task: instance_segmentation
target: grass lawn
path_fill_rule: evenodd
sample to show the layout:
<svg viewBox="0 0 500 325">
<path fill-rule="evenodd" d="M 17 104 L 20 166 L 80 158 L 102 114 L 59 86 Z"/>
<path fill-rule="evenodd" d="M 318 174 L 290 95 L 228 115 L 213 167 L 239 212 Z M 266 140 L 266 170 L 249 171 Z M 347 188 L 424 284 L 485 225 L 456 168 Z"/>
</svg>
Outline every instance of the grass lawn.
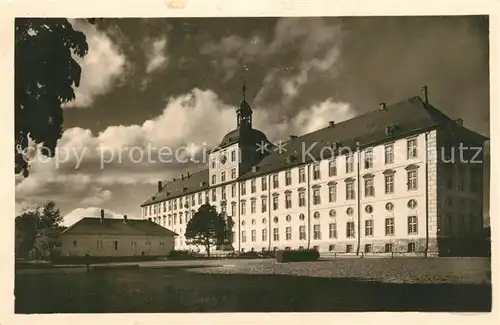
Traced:
<svg viewBox="0 0 500 325">
<path fill-rule="evenodd" d="M 491 285 L 488 280 L 489 264 L 488 260 L 418 259 L 338 259 L 333 261 L 280 264 L 265 261 L 261 263 L 241 261 L 223 261 L 230 266 L 201 268 L 204 263 L 195 263 L 198 268 L 168 267 L 168 262 L 158 265 L 163 267 L 145 267 L 125 269 L 114 269 L 84 273 L 81 269 L 41 271 L 15 275 L 16 313 L 56 313 L 145 312 L 150 313 L 173 312 L 295 312 L 399 310 L 432 311 L 489 311 L 491 307 Z"/>
</svg>

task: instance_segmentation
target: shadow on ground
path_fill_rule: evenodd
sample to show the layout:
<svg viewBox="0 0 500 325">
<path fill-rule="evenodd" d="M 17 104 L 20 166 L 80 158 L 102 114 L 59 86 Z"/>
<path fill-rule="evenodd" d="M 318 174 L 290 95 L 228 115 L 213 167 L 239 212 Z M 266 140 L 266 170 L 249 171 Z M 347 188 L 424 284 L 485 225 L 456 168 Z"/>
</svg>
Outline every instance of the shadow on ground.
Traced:
<svg viewBox="0 0 500 325">
<path fill-rule="evenodd" d="M 343 311 L 436 311 L 485 312 L 491 310 L 491 285 L 484 284 L 402 284 L 386 283 L 349 278 L 326 278 L 279 275 L 202 274 L 175 268 L 154 269 L 138 268 L 123 270 L 109 270 L 98 272 L 48 273 L 15 275 L 15 313 L 152 313 L 175 312 L 320 312 Z"/>
</svg>

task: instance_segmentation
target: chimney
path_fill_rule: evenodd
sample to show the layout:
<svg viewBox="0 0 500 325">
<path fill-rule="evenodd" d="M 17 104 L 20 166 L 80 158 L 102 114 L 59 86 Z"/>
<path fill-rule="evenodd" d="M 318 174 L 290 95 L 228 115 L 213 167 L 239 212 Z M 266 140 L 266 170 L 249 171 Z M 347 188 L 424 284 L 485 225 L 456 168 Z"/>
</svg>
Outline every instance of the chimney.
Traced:
<svg viewBox="0 0 500 325">
<path fill-rule="evenodd" d="M 162 188 L 162 181 L 158 181 L 158 192 L 160 192 Z"/>
<path fill-rule="evenodd" d="M 427 86 L 423 85 L 422 87 L 421 85 L 421 90 L 425 104 L 428 104 L 429 103 L 428 98 L 428 90 Z"/>
<path fill-rule="evenodd" d="M 123 218 L 123 222 L 126 223 L 127 223 L 128 220 L 127 215 L 124 215 Z"/>
<path fill-rule="evenodd" d="M 380 103 L 379 106 L 380 110 L 385 110 L 386 108 L 386 103 Z"/>
<path fill-rule="evenodd" d="M 335 123 L 334 121 L 329 121 L 329 127 L 334 127 Z"/>
<path fill-rule="evenodd" d="M 101 223 L 105 222 L 104 221 L 105 216 L 104 215 L 104 209 L 101 209 L 100 212 Z"/>
<path fill-rule="evenodd" d="M 455 120 L 457 124 L 459 127 L 463 127 L 463 119 L 459 118 Z"/>
<path fill-rule="evenodd" d="M 252 166 L 252 171 L 253 173 L 257 172 L 257 166 Z"/>
</svg>

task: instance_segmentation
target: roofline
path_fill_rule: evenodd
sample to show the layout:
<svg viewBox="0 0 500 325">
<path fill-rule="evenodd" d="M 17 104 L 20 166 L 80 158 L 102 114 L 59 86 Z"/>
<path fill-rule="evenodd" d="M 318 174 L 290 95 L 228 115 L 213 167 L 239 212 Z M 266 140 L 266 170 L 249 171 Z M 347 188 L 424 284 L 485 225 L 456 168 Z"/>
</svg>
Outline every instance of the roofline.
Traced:
<svg viewBox="0 0 500 325">
<path fill-rule="evenodd" d="M 309 161 L 303 162 L 300 161 L 295 164 L 291 163 L 284 166 L 280 166 L 275 169 L 261 173 L 246 173 L 239 177 L 234 180 L 213 186 L 208 186 L 200 190 L 192 191 L 188 191 L 181 194 L 175 195 L 170 196 L 164 199 L 150 202 L 146 204 L 145 202 L 140 205 L 141 208 L 147 206 L 154 204 L 160 203 L 185 196 L 190 195 L 233 184 L 234 183 L 238 183 L 239 181 L 248 180 L 257 177 L 261 177 L 265 175 L 273 174 L 288 169 L 308 165 L 313 161 Z M 415 129 L 410 131 L 376 141 L 362 144 L 359 145 L 359 149 L 362 150 L 385 142 L 392 141 L 407 137 L 416 134 L 436 129 L 440 126 L 440 123 L 436 123 L 432 125 L 422 128 Z M 348 153 L 344 153 L 339 155 L 340 156 L 347 154 Z"/>
<path fill-rule="evenodd" d="M 67 228 L 60 233 L 60 236 L 64 235 L 66 232 L 73 228 L 84 219 L 101 219 L 98 217 L 83 217 L 72 225 Z M 170 232 L 173 236 L 178 236 L 180 235 L 171 230 L 163 227 L 166 231 Z M 138 235 L 135 233 L 121 233 L 119 234 L 128 235 Z M 132 219 L 130 220 L 135 220 L 148 222 L 150 220 L 140 219 Z M 89 232 L 77 232 L 74 234 L 89 234 Z M 113 218 L 107 218 L 107 220 L 121 220 L 123 219 Z M 161 236 L 158 234 L 144 233 L 144 235 L 156 235 Z M 118 233 L 106 233 L 115 235 Z M 95 232 L 96 233 L 104 233 L 102 232 Z M 90 232 L 93 234 L 94 232 Z"/>
</svg>

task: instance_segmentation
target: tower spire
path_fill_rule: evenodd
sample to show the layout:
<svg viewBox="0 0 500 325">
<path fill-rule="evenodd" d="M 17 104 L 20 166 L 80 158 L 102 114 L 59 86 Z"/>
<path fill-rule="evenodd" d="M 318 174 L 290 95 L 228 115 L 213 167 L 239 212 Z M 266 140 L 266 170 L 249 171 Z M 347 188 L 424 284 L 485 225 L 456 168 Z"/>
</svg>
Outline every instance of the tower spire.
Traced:
<svg viewBox="0 0 500 325">
<path fill-rule="evenodd" d="M 246 82 L 244 77 L 242 77 L 242 89 L 243 99 L 245 102 L 246 98 Z"/>
</svg>

